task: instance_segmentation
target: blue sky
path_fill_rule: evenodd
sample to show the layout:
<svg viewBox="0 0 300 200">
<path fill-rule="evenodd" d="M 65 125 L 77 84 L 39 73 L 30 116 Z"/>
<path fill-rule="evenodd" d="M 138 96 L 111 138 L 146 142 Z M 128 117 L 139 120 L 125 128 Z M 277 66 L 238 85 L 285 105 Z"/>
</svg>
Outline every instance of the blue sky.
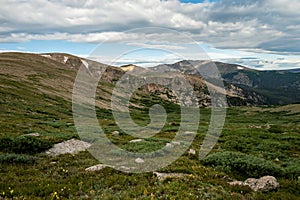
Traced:
<svg viewBox="0 0 300 200">
<path fill-rule="evenodd" d="M 275 69 L 300 68 L 300 14 L 297 10 L 300 6 L 300 0 L 289 0 L 288 4 L 283 0 L 248 0 L 240 1 L 222 0 L 206 1 L 184 0 L 154 0 L 150 1 L 140 0 L 133 1 L 123 0 L 102 1 L 98 0 L 90 1 L 80 0 L 76 1 L 66 0 L 35 0 L 29 1 L 3 0 L 0 10 L 0 52 L 14 51 L 42 53 L 51 52 L 64 52 L 85 57 L 93 57 L 99 61 L 118 65 L 131 63 L 146 66 L 151 66 L 158 63 L 173 62 L 183 59 L 210 59 L 240 64 L 259 69 Z M 160 27 L 165 29 L 154 29 L 150 30 L 146 27 Z"/>
</svg>

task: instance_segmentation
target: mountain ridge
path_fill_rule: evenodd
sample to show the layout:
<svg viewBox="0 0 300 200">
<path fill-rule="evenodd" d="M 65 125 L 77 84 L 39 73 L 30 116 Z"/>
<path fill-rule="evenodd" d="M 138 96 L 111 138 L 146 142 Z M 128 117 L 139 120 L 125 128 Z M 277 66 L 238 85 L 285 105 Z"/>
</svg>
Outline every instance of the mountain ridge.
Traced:
<svg viewBox="0 0 300 200">
<path fill-rule="evenodd" d="M 26 85 L 34 86 L 40 91 L 66 98 L 71 102 L 73 85 L 78 69 L 83 66 L 91 75 L 96 77 L 101 74 L 101 81 L 97 95 L 96 105 L 105 108 L 110 108 L 110 102 L 111 94 L 116 83 L 125 73 L 130 72 L 135 73 L 137 77 L 144 73 L 152 70 L 157 72 L 162 71 L 161 75 L 174 84 L 174 76 L 184 75 L 184 76 L 194 88 L 194 90 L 201 106 L 206 107 L 211 105 L 210 95 L 207 89 L 208 84 L 205 79 L 197 74 L 197 71 L 193 70 L 190 61 L 181 61 L 173 64 L 161 65 L 154 67 L 145 69 L 134 65 L 129 65 L 121 67 L 117 67 L 111 66 L 87 59 L 64 53 L 49 53 L 37 54 L 19 53 L 0 53 L 0 67 L 3 80 L 8 78 L 16 81 L 20 81 Z M 225 88 L 229 106 L 287 104 L 300 102 L 300 93 L 298 79 L 299 81 L 299 74 L 296 69 L 292 72 L 280 71 L 262 72 L 244 67 L 240 65 L 222 63 L 218 62 L 216 64 L 224 81 Z M 163 100 L 175 103 L 177 102 L 176 97 L 173 92 L 161 86 L 156 86 L 146 85 L 141 88 L 140 94 L 135 93 L 136 102 L 131 104 L 138 107 L 140 96 L 145 94 L 156 95 Z M 276 91 L 273 91 L 273 82 L 276 82 L 276 77 L 286 78 L 288 73 L 289 78 L 287 87 L 282 87 Z M 199 67 L 208 67 L 212 64 L 211 61 L 191 61 Z M 274 79 L 268 84 L 259 82 L 260 75 L 264 78 Z M 288 95 L 284 95 L 283 91 L 287 91 Z M 102 69 L 106 71 L 99 73 Z M 220 91 L 219 88 L 213 88 Z"/>
</svg>

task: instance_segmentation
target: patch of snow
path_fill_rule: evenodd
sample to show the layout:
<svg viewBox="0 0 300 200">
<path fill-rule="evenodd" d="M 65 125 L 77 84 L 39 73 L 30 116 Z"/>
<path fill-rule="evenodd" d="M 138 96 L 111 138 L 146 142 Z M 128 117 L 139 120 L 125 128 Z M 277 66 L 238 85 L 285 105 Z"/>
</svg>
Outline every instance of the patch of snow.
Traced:
<svg viewBox="0 0 300 200">
<path fill-rule="evenodd" d="M 43 54 L 45 55 L 41 55 L 41 56 L 49 58 L 51 58 L 51 55 Z"/>
<path fill-rule="evenodd" d="M 66 63 L 69 58 L 66 56 L 64 56 L 64 63 Z"/>
<path fill-rule="evenodd" d="M 239 70 L 243 70 L 245 68 L 238 66 L 237 69 Z"/>
<path fill-rule="evenodd" d="M 89 65 L 85 60 L 81 60 L 82 64 L 88 69 L 89 69 Z"/>
</svg>

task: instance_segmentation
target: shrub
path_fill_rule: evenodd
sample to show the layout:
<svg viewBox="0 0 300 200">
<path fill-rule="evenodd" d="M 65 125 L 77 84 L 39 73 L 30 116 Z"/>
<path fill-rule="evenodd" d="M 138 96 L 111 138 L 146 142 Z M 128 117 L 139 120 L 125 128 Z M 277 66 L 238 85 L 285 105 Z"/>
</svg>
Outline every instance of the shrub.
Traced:
<svg viewBox="0 0 300 200">
<path fill-rule="evenodd" d="M 37 153 L 42 152 L 48 149 L 52 146 L 51 142 L 33 137 L 29 136 L 19 136 L 21 137 L 13 138 L 1 138 L 0 141 L 0 151 L 8 153 L 14 153 L 29 154 L 33 154 Z"/>
<path fill-rule="evenodd" d="M 36 158 L 32 156 L 23 154 L 1 154 L 0 157 L 0 163 L 5 164 L 14 163 L 18 163 L 31 164 L 35 162 Z"/>
<path fill-rule="evenodd" d="M 226 152 L 220 152 L 212 154 L 208 156 L 202 160 L 203 164 L 211 166 L 216 167 L 222 171 L 236 173 L 244 177 L 255 177 L 257 178 L 266 175 L 270 175 L 277 176 L 282 174 L 282 170 L 279 166 L 274 163 L 258 157 L 237 152 L 224 151 Z"/>
<path fill-rule="evenodd" d="M 284 131 L 283 127 L 282 127 L 278 125 L 271 125 L 270 130 L 269 128 L 269 132 L 274 133 L 275 133 L 279 134 L 284 132 Z"/>
<path fill-rule="evenodd" d="M 294 163 L 287 166 L 284 170 L 284 172 L 286 177 L 291 178 L 298 179 L 298 178 L 300 175 L 300 163 L 298 162 L 299 163 Z"/>
</svg>

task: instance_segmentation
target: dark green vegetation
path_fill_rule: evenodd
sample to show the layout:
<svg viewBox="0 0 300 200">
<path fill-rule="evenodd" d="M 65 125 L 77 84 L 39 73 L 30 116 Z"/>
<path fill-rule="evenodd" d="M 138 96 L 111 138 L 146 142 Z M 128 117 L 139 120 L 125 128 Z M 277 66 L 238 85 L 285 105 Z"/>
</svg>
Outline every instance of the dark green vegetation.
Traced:
<svg viewBox="0 0 300 200">
<path fill-rule="evenodd" d="M 178 172 L 192 174 L 184 179 L 168 179 L 161 183 L 152 173 L 134 174 L 127 174 L 108 168 L 98 172 L 86 172 L 84 169 L 98 163 L 88 152 L 82 152 L 76 155 L 64 155 L 56 157 L 49 157 L 43 153 L 45 149 L 56 143 L 73 138 L 78 138 L 72 117 L 72 107 L 68 91 L 60 89 L 59 86 L 51 87 L 52 83 L 64 85 L 66 80 L 71 79 L 75 73 L 71 70 L 53 62 L 40 63 L 46 67 L 50 67 L 55 76 L 42 79 L 41 73 L 21 79 L 17 73 L 6 73 L 8 68 L 2 58 L 0 76 L 0 128 L 0 196 L 6 198 L 17 197 L 28 199 L 156 199 L 299 199 L 300 195 L 299 188 L 300 164 L 299 160 L 300 150 L 300 105 L 296 104 L 283 107 L 251 107 L 229 108 L 227 114 L 226 123 L 218 143 L 210 154 L 205 159 L 200 161 L 196 156 L 192 156 L 186 153 L 175 162 L 160 171 L 165 172 Z M 143 143 L 135 144 L 127 143 L 133 138 L 119 130 L 109 109 L 97 108 L 99 123 L 109 138 L 120 147 L 131 151 L 146 152 L 159 148 L 172 140 L 178 130 L 180 119 L 180 112 L 179 107 L 167 102 L 162 102 L 168 113 L 167 123 L 159 134 Z M 256 193 L 245 187 L 232 187 L 228 185 L 230 178 L 234 179 L 243 180 L 249 177 L 258 177 L 263 175 L 274 175 L 280 183 L 280 190 L 267 193 Z M 157 103 L 157 96 L 145 95 L 140 103 L 145 106 L 140 109 L 131 107 L 131 115 L 138 125 L 146 125 L 149 119 L 147 106 Z M 209 108 L 201 108 L 200 112 L 201 116 L 200 126 L 191 148 L 198 151 L 209 125 L 210 113 Z M 36 138 L 21 135 L 37 132 L 42 136 Z M 117 136 L 110 134 L 116 130 L 120 131 L 121 135 Z M 24 57 L 22 62 L 30 61 L 31 57 Z M 67 74 L 65 78 L 59 78 L 59 73 Z M 131 99 L 136 104 L 139 99 Z"/>
</svg>

